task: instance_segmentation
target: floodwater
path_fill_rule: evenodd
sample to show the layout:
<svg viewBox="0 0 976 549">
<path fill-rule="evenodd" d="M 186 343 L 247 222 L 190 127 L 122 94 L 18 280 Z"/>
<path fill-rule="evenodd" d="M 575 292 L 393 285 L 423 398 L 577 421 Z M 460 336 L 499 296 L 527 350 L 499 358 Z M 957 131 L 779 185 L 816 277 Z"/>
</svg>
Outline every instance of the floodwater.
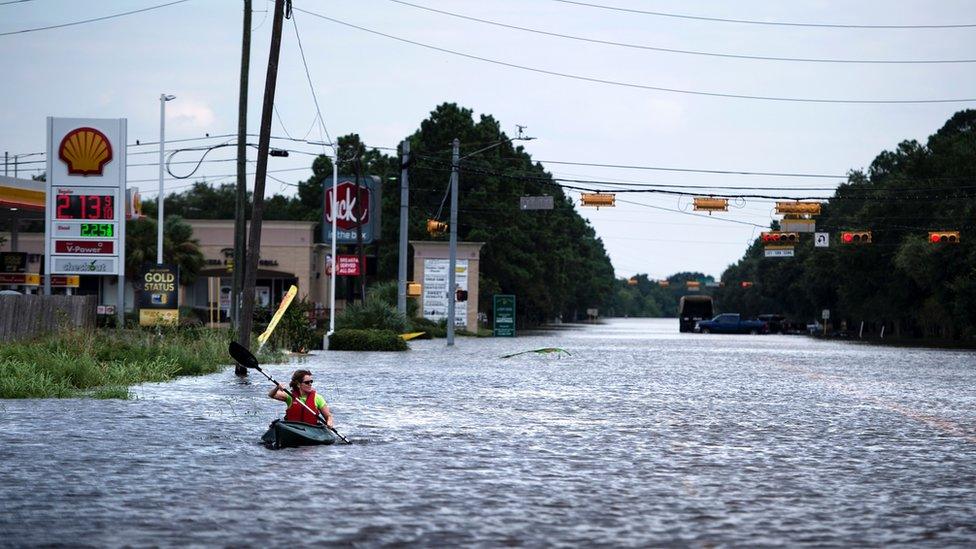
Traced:
<svg viewBox="0 0 976 549">
<path fill-rule="evenodd" d="M 976 541 L 976 353 L 965 351 L 905 349 L 820 341 L 801 336 L 734 336 L 678 334 L 676 320 L 611 320 L 602 325 L 569 327 L 510 339 L 459 339 L 452 349 L 442 340 L 412 342 L 408 353 L 323 352 L 294 363 L 266 367 L 279 381 L 300 364 L 309 368 L 332 406 L 338 429 L 355 444 L 271 451 L 259 445 L 259 436 L 284 406 L 265 397 L 270 384 L 255 372 L 243 382 L 229 369 L 215 375 L 137 386 L 131 401 L 62 400 L 0 401 L 0 545 L 184 546 L 391 545 L 440 546 L 556 546 L 741 545 L 972 546 Z M 557 346 L 572 354 L 531 354 L 500 360 L 501 354 Z"/>
</svg>

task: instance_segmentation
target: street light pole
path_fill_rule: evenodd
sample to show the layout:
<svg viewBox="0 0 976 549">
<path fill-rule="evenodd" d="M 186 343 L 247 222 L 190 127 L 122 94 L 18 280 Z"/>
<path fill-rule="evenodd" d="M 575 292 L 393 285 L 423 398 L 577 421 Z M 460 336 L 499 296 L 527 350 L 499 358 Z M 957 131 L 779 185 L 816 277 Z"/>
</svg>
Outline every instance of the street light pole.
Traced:
<svg viewBox="0 0 976 549">
<path fill-rule="evenodd" d="M 174 95 L 160 94 L 160 129 L 159 152 L 159 185 L 157 201 L 157 264 L 163 264 L 163 237 L 164 203 L 163 188 L 165 124 L 165 103 L 176 98 Z"/>
<path fill-rule="evenodd" d="M 459 151 L 460 142 L 458 138 L 454 138 L 452 146 L 452 156 L 451 187 L 449 257 L 449 266 L 447 296 L 448 305 L 447 332 L 447 346 L 453 346 L 455 333 L 455 307 L 456 295 L 455 291 L 456 279 L 456 265 L 457 261 L 456 254 L 457 245 L 458 189 Z"/>
</svg>

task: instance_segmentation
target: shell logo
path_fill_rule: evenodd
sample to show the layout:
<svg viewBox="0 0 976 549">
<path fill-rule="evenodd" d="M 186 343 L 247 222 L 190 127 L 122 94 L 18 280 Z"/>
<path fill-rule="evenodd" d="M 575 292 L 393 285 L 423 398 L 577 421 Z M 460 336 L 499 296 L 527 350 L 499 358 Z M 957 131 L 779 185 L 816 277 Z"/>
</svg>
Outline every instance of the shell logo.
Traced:
<svg viewBox="0 0 976 549">
<path fill-rule="evenodd" d="M 67 166 L 69 175 L 102 175 L 104 165 L 111 161 L 113 156 L 111 144 L 105 134 L 95 128 L 87 127 L 80 127 L 66 134 L 59 145 L 58 156 Z"/>
</svg>

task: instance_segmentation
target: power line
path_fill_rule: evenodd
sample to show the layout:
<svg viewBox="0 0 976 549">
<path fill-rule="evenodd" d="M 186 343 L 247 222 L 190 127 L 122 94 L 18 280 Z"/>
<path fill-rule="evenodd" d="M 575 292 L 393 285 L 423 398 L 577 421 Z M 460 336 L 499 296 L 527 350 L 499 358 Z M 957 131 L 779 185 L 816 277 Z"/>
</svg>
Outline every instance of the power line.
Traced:
<svg viewBox="0 0 976 549">
<path fill-rule="evenodd" d="M 292 16 L 293 25 L 307 80 L 316 110 L 318 120 L 321 128 L 325 134 L 325 137 L 328 141 L 333 143 L 333 152 L 338 159 L 338 150 L 337 146 L 333 141 L 325 125 L 314 88 L 305 56 L 297 25 L 297 18 Z"/>
<path fill-rule="evenodd" d="M 95 18 L 49 26 L 25 29 L 0 33 L 0 36 L 19 34 L 61 28 L 106 20 L 144 12 L 161 8 L 189 1 L 190 0 L 175 0 L 175 1 L 136 10 Z"/>
<path fill-rule="evenodd" d="M 575 80 L 643 90 L 712 97 L 783 102 L 837 104 L 924 104 L 976 102 L 976 98 L 953 98 L 888 100 L 890 99 L 842 99 L 765 96 L 680 89 L 640 84 L 566 73 L 511 63 L 460 52 L 399 37 L 329 17 L 296 7 L 295 10 L 338 24 L 394 40 L 457 56 L 520 70 Z"/>
<path fill-rule="evenodd" d="M 751 55 L 676 49 L 597 39 L 547 31 L 493 21 L 437 9 L 400 0 L 390 0 L 388 1 L 418 9 L 462 19 L 514 30 L 589 43 L 660 52 L 737 59 L 775 61 L 821 63 L 860 64 L 938 64 L 961 63 L 975 63 L 976 59 L 934 60 L 890 60 L 856 59 L 804 58 Z"/>
<path fill-rule="evenodd" d="M 754 171 L 726 170 L 682 168 L 651 166 L 595 163 L 551 160 L 533 160 L 537 162 L 546 164 L 569 165 L 608 168 L 660 171 L 682 172 L 687 173 L 701 173 L 729 175 L 769 176 L 776 177 L 817 178 L 840 179 L 847 179 L 847 175 L 776 172 Z"/>
<path fill-rule="evenodd" d="M 654 16 L 715 22 L 778 26 L 808 27 L 825 28 L 860 29 L 933 29 L 956 28 L 967 28 L 976 27 L 976 24 L 967 24 L 899 25 L 871 25 L 783 22 L 751 20 L 696 16 L 632 9 L 571 0 L 553 0 L 562 3 L 601 9 Z"/>
</svg>

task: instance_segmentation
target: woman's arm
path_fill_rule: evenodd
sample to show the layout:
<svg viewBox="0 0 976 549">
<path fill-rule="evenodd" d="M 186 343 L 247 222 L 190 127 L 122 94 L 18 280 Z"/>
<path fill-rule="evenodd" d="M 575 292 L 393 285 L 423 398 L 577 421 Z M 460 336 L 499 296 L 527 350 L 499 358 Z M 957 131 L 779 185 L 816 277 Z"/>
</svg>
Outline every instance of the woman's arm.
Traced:
<svg viewBox="0 0 976 549">
<path fill-rule="evenodd" d="M 277 386 L 273 387 L 269 393 L 268 392 L 268 397 L 276 400 L 283 401 L 287 400 L 285 395 L 286 391 L 282 385 L 278 384 Z"/>
<path fill-rule="evenodd" d="M 326 425 L 329 427 L 334 427 L 333 417 L 327 404 L 325 404 L 321 406 L 320 405 L 319 410 L 326 419 Z"/>
</svg>

